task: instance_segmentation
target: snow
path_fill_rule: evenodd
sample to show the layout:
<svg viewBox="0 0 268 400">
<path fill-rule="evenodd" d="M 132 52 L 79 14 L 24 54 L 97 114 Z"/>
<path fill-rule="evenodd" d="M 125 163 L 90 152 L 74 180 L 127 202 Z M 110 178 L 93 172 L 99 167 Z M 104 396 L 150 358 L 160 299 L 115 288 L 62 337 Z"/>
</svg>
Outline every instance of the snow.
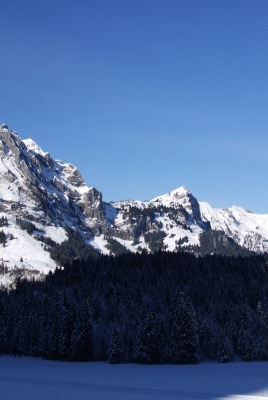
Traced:
<svg viewBox="0 0 268 400">
<path fill-rule="evenodd" d="M 188 242 L 181 246 L 183 247 L 186 245 L 199 245 L 199 236 L 202 230 L 199 226 L 192 224 L 191 227 L 191 231 L 184 229 L 178 225 L 175 224 L 174 221 L 169 218 L 168 214 L 164 214 L 163 218 L 158 216 L 157 221 L 163 223 L 163 230 L 167 235 L 164 239 L 164 245 L 166 245 L 168 251 L 176 251 L 176 241 L 177 241 L 186 237 L 188 238 Z"/>
<path fill-rule="evenodd" d="M 119 227 L 121 228 L 119 229 L 122 229 L 127 230 L 129 227 L 129 223 L 127 226 L 126 222 L 123 217 L 124 217 L 124 215 L 122 211 L 120 210 L 116 216 L 114 220 L 115 225 Z"/>
<path fill-rule="evenodd" d="M 1 228 L 7 236 L 8 235 L 12 234 L 14 238 L 13 240 L 8 239 L 5 246 L 6 247 L 0 246 L 0 263 L 2 260 L 8 268 L 14 268 L 14 266 L 20 267 L 24 267 L 31 270 L 35 269 L 45 273 L 55 269 L 56 265 L 55 261 L 50 258 L 49 252 L 45 251 L 42 242 L 38 241 L 33 237 L 16 225 L 15 218 L 8 217 L 9 227 L 5 226 Z M 63 228 L 46 227 L 52 232 L 51 236 L 56 238 L 55 229 L 59 230 L 59 235 L 62 240 L 63 236 Z M 5 216 L 5 213 L 0 213 L 0 217 Z"/>
<path fill-rule="evenodd" d="M 161 400 L 166 400 L 170 398 L 185 400 L 202 399 L 237 399 L 246 399 L 251 400 L 268 399 L 268 362 L 262 362 L 249 363 L 237 362 L 227 364 L 207 363 L 195 365 L 145 365 L 127 364 L 113 365 L 103 362 L 93 362 L 85 363 L 46 361 L 36 358 L 0 356 L 0 377 L 1 399 L 6 400 L 30 400 L 34 399 L 43 400 L 52 399 L 63 400 L 146 400 L 150 399 Z"/>
<path fill-rule="evenodd" d="M 129 250 L 132 252 L 137 252 L 139 251 L 138 248 L 143 249 L 149 250 L 149 247 L 147 243 L 145 243 L 144 239 L 141 235 L 139 243 L 137 245 L 133 245 L 133 240 L 124 240 L 120 238 L 116 237 L 115 240 L 116 240 L 128 250 Z"/>
<path fill-rule="evenodd" d="M 102 254 L 109 255 L 110 253 L 110 251 L 105 247 L 109 244 L 108 243 L 104 238 L 104 235 L 102 234 L 99 236 L 94 236 L 94 237 L 89 243 L 96 249 L 102 252 Z"/>
<path fill-rule="evenodd" d="M 180 204 L 180 200 L 190 195 L 190 193 L 186 187 L 184 186 L 182 186 L 168 193 L 157 197 L 151 200 L 151 202 L 160 202 L 164 205 L 168 206 L 173 202 Z"/>
<path fill-rule="evenodd" d="M 94 188 L 92 188 L 86 185 L 80 173 L 77 168 L 73 164 L 69 163 L 63 163 L 62 161 L 58 160 L 56 161 L 57 165 L 61 168 L 61 179 L 69 189 L 81 195 L 84 195 Z M 75 185 L 72 184 L 71 181 L 75 176 L 76 178 L 77 184 Z"/>
<path fill-rule="evenodd" d="M 112 203 L 113 206 L 117 207 L 118 213 L 114 219 L 114 225 L 121 230 L 125 230 L 127 232 L 131 230 L 131 225 L 128 218 L 124 218 L 128 215 L 130 207 L 138 207 L 141 211 L 150 207 L 155 208 L 163 206 L 170 207 L 177 209 L 182 205 L 191 215 L 192 211 L 191 204 L 189 198 L 191 195 L 187 188 L 182 186 L 162 196 L 160 196 L 148 201 L 125 201 Z M 189 242 L 185 242 L 182 246 L 193 245 L 199 245 L 199 235 L 203 231 L 197 224 L 190 224 L 190 229 L 184 229 L 181 225 L 177 224 L 169 217 L 168 213 L 163 213 L 162 215 L 156 216 L 155 220 L 163 226 L 162 230 L 166 233 L 166 237 L 164 239 L 164 245 L 166 246 L 166 250 L 171 251 L 175 251 L 177 246 L 176 242 L 177 240 L 187 237 Z M 133 240 L 129 241 L 123 240 L 116 237 L 117 240 L 128 249 L 136 252 L 138 247 L 147 248 L 149 247 L 142 242 L 135 246 L 132 245 Z"/>
<path fill-rule="evenodd" d="M 140 248 L 149 248 L 141 236 L 139 245 L 133 245 L 133 233 L 135 229 L 135 218 L 129 219 L 128 214 L 132 207 L 140 209 L 142 214 L 143 210 L 160 210 L 154 214 L 154 220 L 149 221 L 146 228 L 157 231 L 159 228 L 165 232 L 164 244 L 166 249 L 170 251 L 176 250 L 176 241 L 187 237 L 188 241 L 181 246 L 199 245 L 199 236 L 205 226 L 199 220 L 198 203 L 186 187 L 182 186 L 165 194 L 148 201 L 131 200 L 112 203 L 101 203 L 101 193 L 94 199 L 95 192 L 93 188 L 86 185 L 79 171 L 73 164 L 51 159 L 32 139 L 21 140 L 14 132 L 9 131 L 5 125 L 1 125 L 0 130 L 0 208 L 4 216 L 33 216 L 35 220 L 44 222 L 34 224 L 42 231 L 44 235 L 59 243 L 67 239 L 64 229 L 52 226 L 47 227 L 46 224 L 53 225 L 53 221 L 40 209 L 30 188 L 29 181 L 37 185 L 49 199 L 53 206 L 59 204 L 57 225 L 76 227 L 79 222 L 78 217 L 84 218 L 81 210 L 85 205 L 89 206 L 93 202 L 92 207 L 104 206 L 106 213 L 106 222 L 94 218 L 86 218 L 86 225 L 94 231 L 97 224 L 105 224 L 115 234 L 114 238 L 130 250 L 135 252 Z M 200 210 L 203 221 L 209 221 L 213 230 L 221 230 L 231 237 L 240 245 L 257 252 L 263 252 L 268 251 L 268 215 L 258 215 L 238 207 L 219 209 L 213 209 L 208 203 L 200 203 Z M 5 249 L 0 248 L 0 260 L 4 257 L 10 260 L 8 266 L 20 265 L 18 259 L 23 258 L 25 266 L 37 269 L 46 272 L 55 268 L 55 263 L 44 250 L 41 244 L 25 233 L 19 233 L 20 229 L 17 225 L 17 231 L 13 232 L 14 225 L 7 233 L 11 233 L 19 239 L 13 242 L 9 241 Z M 95 238 L 89 243 L 105 254 L 109 254 L 106 241 L 103 235 Z M 81 207 L 76 216 L 65 211 L 71 208 L 69 204 L 70 198 Z M 173 218 L 165 211 L 165 207 L 174 209 Z M 181 211 L 181 206 L 188 213 L 189 217 Z M 129 239 L 125 240 L 115 237 L 117 235 Z M 155 222 L 160 223 L 156 227 Z"/>
<path fill-rule="evenodd" d="M 39 154 L 45 157 L 48 153 L 43 151 L 36 143 L 35 141 L 30 138 L 28 139 L 22 140 L 28 149 L 29 150 L 34 151 L 34 152 Z"/>
<path fill-rule="evenodd" d="M 202 218 L 206 221 L 209 221 L 213 230 L 219 230 L 223 231 L 234 238 L 241 246 L 246 246 L 253 250 L 262 251 L 268 251 L 268 214 L 256 214 L 237 206 L 233 206 L 229 208 L 212 208 L 207 202 L 200 202 L 200 210 Z M 255 244 L 256 248 L 253 247 Z M 251 239 L 248 237 L 251 236 Z"/>
<path fill-rule="evenodd" d="M 5 234 L 15 236 L 14 240 L 7 240 L 6 247 L 0 246 L 0 262 L 4 262 L 8 268 L 21 267 L 46 273 L 55 269 L 56 264 L 50 257 L 49 252 L 44 250 L 45 246 L 33 236 L 22 230 L 16 223 L 15 216 L 25 219 L 28 215 L 33 217 L 34 223 L 40 232 L 34 232 L 50 238 L 57 243 L 63 242 L 67 237 L 64 227 L 78 222 L 72 218 L 68 218 L 68 213 L 60 215 L 63 227 L 53 226 L 53 222 L 45 215 L 30 188 L 29 182 L 33 181 L 37 188 L 42 190 L 54 204 L 58 202 L 60 206 L 62 202 L 64 211 L 70 196 L 82 200 L 90 189 L 84 182 L 77 168 L 71 164 L 58 163 L 49 158 L 49 153 L 45 152 L 31 139 L 22 140 L 16 135 L 1 126 L 0 149 L 0 217 L 8 217 L 8 227 L 2 227 Z M 7 131 L 4 136 L 2 131 Z M 48 222 L 51 226 L 45 226 Z"/>
<path fill-rule="evenodd" d="M 0 197 L 2 200 L 9 201 L 18 202 L 20 199 L 19 195 L 18 186 L 23 184 L 23 180 L 21 174 L 18 170 L 18 169 L 13 166 L 12 160 L 7 157 L 5 158 L 0 158 Z M 17 181 L 12 181 L 11 179 L 7 179 L 7 177 L 10 173 L 16 176 Z"/>
<path fill-rule="evenodd" d="M 68 236 L 65 229 L 61 227 L 50 226 L 46 226 L 41 228 L 45 230 L 44 235 L 45 236 L 51 238 L 53 241 L 59 244 L 68 239 Z"/>
<path fill-rule="evenodd" d="M 119 209 L 124 208 L 127 210 L 128 210 L 132 207 L 143 209 L 150 206 L 150 201 L 131 200 L 125 200 L 123 201 L 111 202 L 111 205 Z"/>
<path fill-rule="evenodd" d="M 109 222 L 110 222 L 114 221 L 118 213 L 118 211 L 116 207 L 115 207 L 111 204 L 105 204 L 105 209 L 106 217 L 108 221 Z"/>
</svg>

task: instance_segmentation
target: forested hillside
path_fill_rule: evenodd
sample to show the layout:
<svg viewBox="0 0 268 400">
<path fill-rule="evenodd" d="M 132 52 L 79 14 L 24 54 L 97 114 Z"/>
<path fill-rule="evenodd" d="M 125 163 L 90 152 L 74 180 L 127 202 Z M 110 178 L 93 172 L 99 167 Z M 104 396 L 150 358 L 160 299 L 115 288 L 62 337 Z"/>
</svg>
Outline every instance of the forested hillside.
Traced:
<svg viewBox="0 0 268 400">
<path fill-rule="evenodd" d="M 43 282 L 18 280 L 16 289 L 9 291 L 3 289 L 0 293 L 0 348 L 1 352 L 19 355 L 31 355 L 60 360 L 109 360 L 113 362 L 170 363 L 194 363 L 204 359 L 217 359 L 221 362 L 231 361 L 236 354 L 243 360 L 268 360 L 268 256 L 237 257 L 213 256 L 198 257 L 185 253 L 158 252 L 153 254 L 126 254 L 115 257 L 101 255 L 82 260 L 78 259 L 48 275 Z"/>
</svg>

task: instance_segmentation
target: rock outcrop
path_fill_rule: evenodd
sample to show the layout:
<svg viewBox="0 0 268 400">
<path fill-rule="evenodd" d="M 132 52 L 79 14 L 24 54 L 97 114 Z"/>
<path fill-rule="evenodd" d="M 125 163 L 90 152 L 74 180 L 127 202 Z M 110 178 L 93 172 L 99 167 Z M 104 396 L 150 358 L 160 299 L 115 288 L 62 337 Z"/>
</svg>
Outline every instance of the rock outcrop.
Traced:
<svg viewBox="0 0 268 400">
<path fill-rule="evenodd" d="M 112 203 L 104 202 L 100 191 L 87 185 L 77 168 L 72 164 L 52 159 L 49 153 L 44 151 L 31 139 L 22 140 L 15 132 L 9 130 L 7 125 L 3 123 L 0 127 L 0 218 L 4 217 L 12 220 L 17 232 L 30 221 L 36 225 L 30 229 L 31 240 L 43 236 L 58 243 L 67 238 L 70 227 L 85 243 L 104 253 L 114 253 L 111 246 L 118 242 L 117 251 L 120 246 L 130 251 L 180 250 L 197 251 L 202 233 L 209 231 L 221 232 L 221 244 L 227 242 L 222 239 L 222 234 L 231 239 L 242 248 L 257 252 L 268 252 L 268 215 L 257 215 L 237 207 L 222 209 L 214 209 L 206 203 L 200 203 L 184 186 L 149 201 L 123 201 Z M 10 233 L 5 226 L 4 229 L 8 239 Z M 15 221 L 20 221 L 20 225 Z"/>
</svg>

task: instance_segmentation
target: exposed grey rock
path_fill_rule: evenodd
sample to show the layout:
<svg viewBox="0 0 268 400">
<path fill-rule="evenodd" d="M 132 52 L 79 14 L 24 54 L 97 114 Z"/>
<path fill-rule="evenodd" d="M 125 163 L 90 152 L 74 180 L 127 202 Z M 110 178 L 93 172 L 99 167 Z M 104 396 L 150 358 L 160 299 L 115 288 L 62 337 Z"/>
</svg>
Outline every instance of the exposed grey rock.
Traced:
<svg viewBox="0 0 268 400">
<path fill-rule="evenodd" d="M 109 204 L 104 202 L 100 190 L 87 186 L 77 168 L 71 164 L 52 159 L 49 153 L 43 152 L 37 144 L 31 140 L 22 141 L 19 136 L 5 125 L 0 125 L 0 194 L 0 211 L 39 222 L 44 225 L 55 225 L 65 228 L 70 227 L 80 235 L 86 241 L 90 241 L 97 237 L 102 240 L 100 250 L 105 249 L 105 239 L 113 238 L 133 251 L 160 249 L 176 250 L 180 246 L 198 245 L 200 233 L 211 229 L 219 230 L 245 248 L 259 252 L 268 251 L 268 235 L 263 228 L 254 232 L 240 233 L 239 228 L 240 221 L 235 219 L 237 214 L 231 208 L 217 212 L 207 206 L 200 208 L 200 203 L 186 188 L 182 187 L 150 201 L 123 201 Z M 246 210 L 242 216 L 246 218 Z M 222 222 L 226 217 L 226 223 Z M 155 246 L 152 240 L 156 241 Z"/>
</svg>

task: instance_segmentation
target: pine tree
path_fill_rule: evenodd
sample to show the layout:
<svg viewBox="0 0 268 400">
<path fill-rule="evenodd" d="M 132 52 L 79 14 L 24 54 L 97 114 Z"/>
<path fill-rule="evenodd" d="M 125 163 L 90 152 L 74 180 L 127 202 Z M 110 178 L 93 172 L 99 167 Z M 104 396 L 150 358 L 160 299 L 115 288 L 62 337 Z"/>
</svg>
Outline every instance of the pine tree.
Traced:
<svg viewBox="0 0 268 400">
<path fill-rule="evenodd" d="M 199 346 L 199 341 L 198 332 L 195 315 L 193 308 L 189 301 L 186 301 L 184 294 L 180 292 L 177 297 L 174 309 L 171 315 L 170 326 L 170 343 L 172 360 L 171 361 L 175 363 L 181 363 L 186 364 L 191 363 L 195 363 L 199 360 L 197 355 Z"/>
<path fill-rule="evenodd" d="M 73 316 L 71 312 L 71 311 L 66 309 L 63 314 L 62 329 L 59 339 L 58 346 L 60 359 L 65 360 L 70 360 L 71 358 L 71 336 L 73 329 Z"/>
<path fill-rule="evenodd" d="M 50 336 L 49 331 L 50 331 L 49 326 L 50 328 L 51 316 L 49 300 L 46 296 L 43 300 L 42 307 L 42 311 L 40 317 L 40 331 L 38 349 L 39 347 L 39 354 L 43 356 L 44 357 L 48 357 L 49 355 L 49 340 Z"/>
<path fill-rule="evenodd" d="M 44 340 L 46 341 L 45 345 L 47 350 L 46 357 L 53 359 L 60 359 L 59 350 L 59 341 L 60 335 L 63 329 L 63 324 L 62 326 L 63 321 L 64 311 L 65 309 L 63 303 L 63 297 L 61 292 L 58 292 L 50 301 L 50 312 L 47 316 L 46 321 L 46 327 Z"/>
<path fill-rule="evenodd" d="M 246 303 L 243 307 L 239 323 L 238 339 L 237 348 L 238 354 L 243 361 L 249 361 L 253 360 L 256 349 L 254 349 L 254 343 L 251 328 L 253 324 L 251 313 Z"/>
<path fill-rule="evenodd" d="M 112 364 L 117 364 L 121 362 L 122 360 L 122 350 L 121 343 L 118 331 L 117 329 L 114 329 L 112 334 L 110 342 L 109 342 L 107 354 L 109 362 Z"/>
<path fill-rule="evenodd" d="M 147 363 L 149 364 L 158 362 L 160 358 L 160 353 L 161 349 L 159 343 L 160 337 L 159 326 L 157 322 L 157 318 L 155 313 L 149 313 L 141 324 L 137 336 L 137 341 L 134 352 L 134 360 L 141 363 Z"/>
<path fill-rule="evenodd" d="M 230 340 L 227 335 L 223 331 L 219 339 L 218 350 L 217 355 L 217 359 L 220 363 L 224 363 L 233 361 L 234 357 L 233 345 L 232 344 Z"/>
<path fill-rule="evenodd" d="M 0 354 L 6 350 L 6 334 L 5 319 L 4 302 L 1 302 L 0 300 Z"/>
<path fill-rule="evenodd" d="M 257 330 L 256 341 L 256 351 L 255 358 L 261 360 L 268 360 L 268 315 L 262 312 L 259 315 Z"/>
<path fill-rule="evenodd" d="M 93 331 L 92 320 L 92 314 L 89 305 L 87 301 L 85 301 L 82 307 L 81 313 L 77 315 L 74 325 L 74 328 L 71 337 L 71 356 L 73 360 L 82 361 L 86 361 L 91 359 L 92 355 L 92 335 Z"/>
<path fill-rule="evenodd" d="M 0 244 L 4 245 L 2 246 L 5 247 L 6 241 L 6 236 L 3 230 L 1 231 L 0 232 Z"/>
</svg>

